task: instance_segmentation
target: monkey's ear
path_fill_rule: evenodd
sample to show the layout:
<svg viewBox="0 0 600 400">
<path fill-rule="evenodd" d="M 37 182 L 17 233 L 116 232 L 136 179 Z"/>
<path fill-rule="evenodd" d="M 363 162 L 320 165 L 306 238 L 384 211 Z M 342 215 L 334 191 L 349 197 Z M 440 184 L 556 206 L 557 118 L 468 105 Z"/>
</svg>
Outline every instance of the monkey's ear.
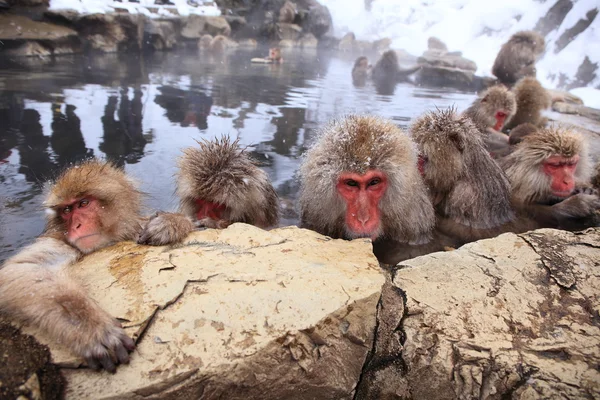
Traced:
<svg viewBox="0 0 600 400">
<path fill-rule="evenodd" d="M 488 97 L 486 96 L 482 98 L 481 103 L 487 103 L 488 99 Z"/>
</svg>

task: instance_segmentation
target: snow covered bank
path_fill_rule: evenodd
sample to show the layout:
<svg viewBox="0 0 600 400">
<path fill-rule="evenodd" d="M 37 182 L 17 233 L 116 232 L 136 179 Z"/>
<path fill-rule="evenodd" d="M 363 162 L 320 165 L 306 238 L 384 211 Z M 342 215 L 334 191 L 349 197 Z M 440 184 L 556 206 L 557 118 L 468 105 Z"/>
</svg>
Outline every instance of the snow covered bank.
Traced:
<svg viewBox="0 0 600 400">
<path fill-rule="evenodd" d="M 373 0 L 370 12 L 365 10 L 365 0 L 320 0 L 331 10 L 337 37 L 351 31 L 355 33 L 358 39 L 372 40 L 387 37 L 393 39 L 393 48 L 402 48 L 418 56 L 427 48 L 427 38 L 435 35 L 445 42 L 451 51 L 458 50 L 463 51 L 464 56 L 475 61 L 478 66 L 478 74 L 491 75 L 491 68 L 499 48 L 511 35 L 520 30 L 533 29 L 541 18 L 545 16 L 557 0 L 505 0 L 501 2 L 492 2 L 477 0 L 449 0 L 445 1 L 421 0 Z M 547 51 L 538 64 L 538 77 L 545 86 L 555 88 L 572 82 L 586 55 L 592 63 L 600 63 L 600 17 L 594 19 L 591 25 L 565 47 L 556 52 L 558 39 L 581 19 L 587 19 L 586 13 L 600 8 L 599 0 L 578 0 L 573 6 L 560 25 L 555 27 L 546 35 Z M 596 77 L 588 86 L 600 88 L 600 72 L 596 69 Z"/>
<path fill-rule="evenodd" d="M 141 0 L 137 3 L 129 2 L 125 0 L 121 2 L 98 0 L 50 0 L 50 10 L 74 10 L 83 14 L 100 13 L 113 12 L 115 8 L 126 9 L 131 13 L 140 13 L 152 17 L 173 16 L 169 9 L 176 10 L 179 15 L 185 16 L 193 14 L 199 15 L 216 16 L 221 14 L 219 9 L 211 1 L 205 5 L 203 0 L 197 0 L 198 6 L 189 5 L 187 0 L 170 0 L 173 5 L 156 5 L 154 0 Z M 157 10 L 157 12 L 152 11 Z"/>
</svg>

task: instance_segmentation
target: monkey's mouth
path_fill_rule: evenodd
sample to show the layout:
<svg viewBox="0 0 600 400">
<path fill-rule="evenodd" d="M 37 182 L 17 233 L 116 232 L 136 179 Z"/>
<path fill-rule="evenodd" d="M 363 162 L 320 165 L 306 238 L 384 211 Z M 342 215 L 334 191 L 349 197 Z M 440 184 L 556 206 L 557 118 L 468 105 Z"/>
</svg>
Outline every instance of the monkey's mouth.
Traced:
<svg viewBox="0 0 600 400">
<path fill-rule="evenodd" d="M 552 191 L 552 195 L 558 198 L 564 199 L 565 198 L 569 197 L 573 192 L 574 191 Z"/>
<path fill-rule="evenodd" d="M 70 243 L 84 253 L 88 253 L 97 249 L 104 246 L 105 244 L 102 239 L 102 235 L 99 233 L 94 233 L 81 236 L 74 239 L 69 239 Z"/>
</svg>

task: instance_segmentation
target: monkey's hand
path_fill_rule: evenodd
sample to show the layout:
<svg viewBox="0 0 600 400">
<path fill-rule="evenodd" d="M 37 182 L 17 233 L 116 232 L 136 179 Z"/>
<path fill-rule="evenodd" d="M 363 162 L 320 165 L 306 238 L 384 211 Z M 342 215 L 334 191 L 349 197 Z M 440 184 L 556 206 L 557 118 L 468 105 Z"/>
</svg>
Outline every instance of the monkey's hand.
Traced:
<svg viewBox="0 0 600 400">
<path fill-rule="evenodd" d="M 137 243 L 158 246 L 179 243 L 183 241 L 194 229 L 194 225 L 190 219 L 182 214 L 176 213 L 157 212 L 149 219 L 139 236 Z"/>
<path fill-rule="evenodd" d="M 80 335 L 75 342 L 77 352 L 81 354 L 90 368 L 97 370 L 103 368 L 109 372 L 114 373 L 118 364 L 129 364 L 129 353 L 135 349 L 135 343 L 125 332 L 118 321 L 102 311 L 102 317 L 100 321 L 92 322 L 89 327 L 91 331 L 91 335 Z"/>
<path fill-rule="evenodd" d="M 559 220 L 563 219 L 578 218 L 583 218 L 591 216 L 595 213 L 596 210 L 600 209 L 600 197 L 593 194 L 580 193 L 574 195 L 563 201 L 552 206 L 552 209 L 557 213 Z"/>
<path fill-rule="evenodd" d="M 197 221 L 196 224 L 197 227 L 211 228 L 214 229 L 224 229 L 228 227 L 232 223 L 229 221 L 220 219 L 218 220 L 210 218 L 204 218 Z"/>
</svg>

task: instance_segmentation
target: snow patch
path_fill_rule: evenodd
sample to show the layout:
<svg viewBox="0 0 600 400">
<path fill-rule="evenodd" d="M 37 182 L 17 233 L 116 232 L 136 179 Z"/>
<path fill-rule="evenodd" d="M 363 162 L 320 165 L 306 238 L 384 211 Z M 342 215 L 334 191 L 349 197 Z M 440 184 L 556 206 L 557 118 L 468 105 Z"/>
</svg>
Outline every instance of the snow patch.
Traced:
<svg viewBox="0 0 600 400">
<path fill-rule="evenodd" d="M 137 3 L 130 2 L 126 0 L 119 2 L 115 1 L 93 0 L 50 0 L 50 10 L 74 10 L 82 14 L 104 13 L 113 12 L 117 9 L 125 9 L 130 13 L 135 14 L 140 13 L 152 18 L 167 17 L 176 17 L 170 10 L 176 10 L 179 15 L 186 16 L 194 14 L 196 15 L 217 16 L 221 15 L 220 11 L 216 5 L 211 1 L 196 0 L 194 2 L 186 0 L 171 0 L 172 5 L 165 5 L 155 4 L 155 0 L 141 0 Z"/>
</svg>

